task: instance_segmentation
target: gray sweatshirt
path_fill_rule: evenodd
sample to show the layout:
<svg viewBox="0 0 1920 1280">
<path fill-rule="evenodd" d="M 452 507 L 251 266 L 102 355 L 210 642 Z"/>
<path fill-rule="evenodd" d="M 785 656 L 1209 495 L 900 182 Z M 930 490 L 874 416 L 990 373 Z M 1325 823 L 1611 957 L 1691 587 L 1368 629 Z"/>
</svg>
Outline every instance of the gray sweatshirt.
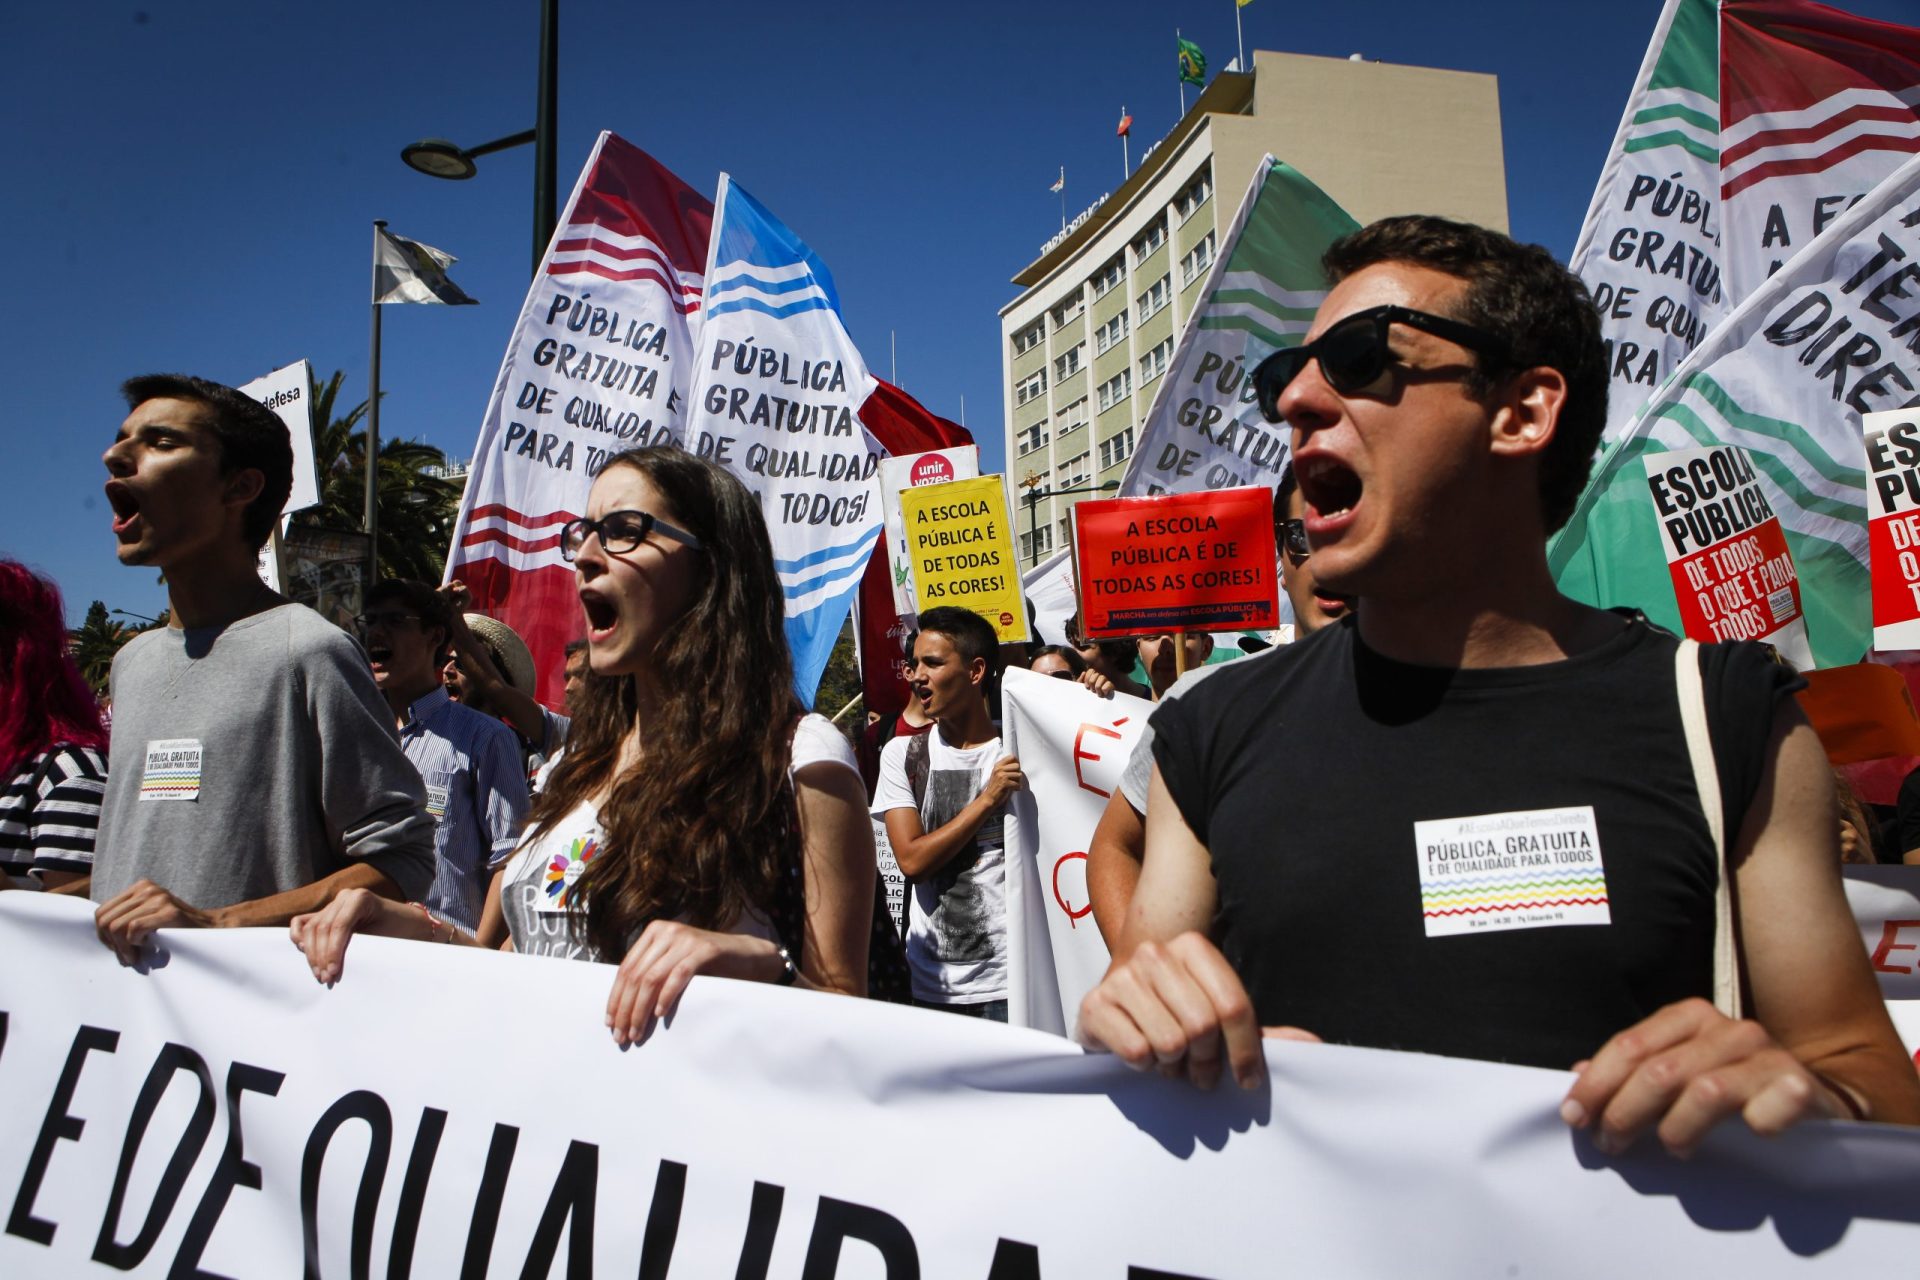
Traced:
<svg viewBox="0 0 1920 1280">
<path fill-rule="evenodd" d="M 90 892 L 103 902 L 146 877 L 191 905 L 207 910 L 281 893 L 317 881 L 360 859 L 386 873 L 410 899 L 424 894 L 433 876 L 433 829 L 420 776 L 401 752 L 394 721 L 355 642 L 306 606 L 287 604 L 216 629 L 148 631 L 123 647 L 112 664 L 113 741 Z"/>
</svg>

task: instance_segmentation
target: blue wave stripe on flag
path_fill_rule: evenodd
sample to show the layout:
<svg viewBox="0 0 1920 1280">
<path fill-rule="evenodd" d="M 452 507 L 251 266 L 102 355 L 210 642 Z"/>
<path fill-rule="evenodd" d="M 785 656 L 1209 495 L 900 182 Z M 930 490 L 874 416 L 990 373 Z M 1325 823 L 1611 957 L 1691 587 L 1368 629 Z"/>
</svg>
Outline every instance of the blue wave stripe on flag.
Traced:
<svg viewBox="0 0 1920 1280">
<path fill-rule="evenodd" d="M 776 558 L 774 562 L 777 571 L 783 575 L 817 564 L 825 560 L 838 557 L 861 548 L 863 544 L 870 547 L 881 526 L 877 526 L 845 542 L 818 548 L 798 558 L 784 560 Z"/>
<path fill-rule="evenodd" d="M 777 307 L 754 298 L 739 298 L 708 305 L 704 312 L 709 318 L 735 311 L 756 311 L 775 318 L 783 318 L 811 310 L 835 311 L 832 302 L 817 296 Z"/>
<path fill-rule="evenodd" d="M 706 293 L 709 298 L 732 289 L 751 288 L 764 293 L 775 294 L 817 289 L 817 282 L 809 276 L 805 276 L 783 281 L 765 281 L 742 270 L 738 274 L 722 277 L 716 276 L 707 286 Z"/>
<path fill-rule="evenodd" d="M 804 263 L 833 310 L 839 311 L 837 291 L 825 265 L 796 235 L 737 183 L 729 182 L 724 216 L 713 228 L 717 241 L 714 260 L 729 265 L 742 262 L 766 268 L 780 268 Z"/>
<path fill-rule="evenodd" d="M 874 536 L 863 540 L 851 550 L 851 562 L 826 569 L 803 578 L 789 578 L 784 572 L 781 576 L 785 596 L 790 599 L 810 593 L 839 578 L 858 579 L 865 571 L 868 558 L 883 526 L 876 526 Z"/>
</svg>

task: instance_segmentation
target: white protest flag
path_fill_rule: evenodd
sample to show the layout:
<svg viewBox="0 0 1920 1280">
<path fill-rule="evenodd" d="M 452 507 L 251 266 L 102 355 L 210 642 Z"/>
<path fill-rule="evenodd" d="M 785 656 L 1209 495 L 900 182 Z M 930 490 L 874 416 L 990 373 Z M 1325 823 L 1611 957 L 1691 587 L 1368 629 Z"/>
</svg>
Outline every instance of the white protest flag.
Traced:
<svg viewBox="0 0 1920 1280">
<path fill-rule="evenodd" d="M 477 301 L 466 294 L 447 277 L 446 270 L 458 260 L 443 250 L 389 232 L 382 225 L 376 225 L 373 304 L 405 303 L 473 304 Z"/>
<path fill-rule="evenodd" d="M 1007 750 L 1019 759 L 1029 786 L 1015 798 L 1007 831 L 1007 889 L 1009 940 L 1009 1018 L 1014 1023 L 1066 1035 L 1074 1033 L 1080 1001 L 1106 971 L 1110 955 L 1092 916 L 1086 885 L 1087 853 L 1092 835 L 1152 710 L 1151 702 L 1121 694 L 1101 699 L 1077 683 L 1010 669 L 1003 684 L 1003 729 Z"/>
<path fill-rule="evenodd" d="M 1073 550 L 1069 546 L 1027 571 L 1022 580 L 1023 591 L 1032 612 L 1038 643 L 1064 645 L 1068 643 L 1067 625 L 1078 606 L 1073 567 Z"/>
<path fill-rule="evenodd" d="M 1288 458 L 1286 429 L 1265 423 L 1255 400 L 1251 372 L 1269 353 L 1301 342 L 1326 291 L 1320 257 L 1333 240 L 1357 228 L 1357 223 L 1305 176 L 1269 155 L 1257 167 L 1142 425 L 1140 441 L 1119 489 L 1122 497 L 1191 492 L 1256 484 L 1277 485 Z"/>
<path fill-rule="evenodd" d="M 1920 1067 L 1920 867 L 1848 865 L 1842 868 L 1848 904 L 1858 926 L 1869 963 L 1902 1043 Z"/>
<path fill-rule="evenodd" d="M 860 1277 L 1140 1277 L 1636 1275 L 1875 1277 L 1909 1274 L 1920 1245 L 1920 1131 L 1817 1120 L 1764 1140 L 1726 1122 L 1685 1162 L 1645 1142 L 1614 1158 L 1569 1133 L 1557 1115 L 1567 1073 L 1330 1045 L 1266 1041 L 1267 1087 L 1200 1091 L 1038 1032 L 844 997 L 699 976 L 645 1042 L 620 1050 L 602 1025 L 613 967 L 359 936 L 339 983 L 322 988 L 278 929 L 161 930 L 156 964 L 124 969 L 97 940 L 88 904 L 41 894 L 0 894 L 0 1008 L 8 1105 L 0 1111 L 0 1275 Z"/>
<path fill-rule="evenodd" d="M 309 363 L 304 359 L 280 368 L 235 388 L 271 409 L 288 430 L 293 456 L 292 482 L 289 496 L 269 538 L 258 554 L 258 570 L 263 581 L 276 592 L 284 588 L 279 541 L 292 513 L 317 505 L 320 499 L 312 423 L 312 377 Z"/>
<path fill-rule="evenodd" d="M 583 632 L 573 573 L 558 552 L 560 528 L 584 512 L 592 477 L 611 453 L 652 443 L 685 443 L 684 420 L 712 208 L 707 200 L 643 151 L 604 131 L 587 160 L 519 314 L 481 427 L 448 558 L 447 577 L 467 583 L 476 609 L 513 626 L 533 652 L 541 701 L 560 706 L 562 649 Z"/>
<path fill-rule="evenodd" d="M 1920 160 L 1916 158 L 1842 216 L 1717 326 L 1599 461 L 1571 521 L 1549 545 L 1550 563 L 1563 591 L 1593 604 L 1638 606 L 1666 627 L 1681 629 L 1659 527 L 1648 498 L 1641 456 L 1668 449 L 1738 443 L 1753 460 L 1767 505 L 1780 519 L 1795 566 L 1815 665 L 1832 666 L 1860 661 L 1871 641 L 1862 413 L 1914 404 L 1920 373 L 1912 332 L 1920 325 L 1920 292 L 1908 288 L 1920 275 L 1920 217 L 1913 205 L 1920 188 Z"/>
<path fill-rule="evenodd" d="M 725 173 L 721 174 L 707 273 L 707 299 L 689 407 L 688 447 L 729 467 L 760 499 L 786 600 L 787 637 L 793 654 L 797 691 L 809 706 L 883 525 L 876 474 L 885 450 L 872 439 L 857 414 L 876 385 L 843 323 L 831 274 L 810 248 Z"/>
<path fill-rule="evenodd" d="M 1729 308 L 1720 270 L 1718 46 L 1716 0 L 1666 0 L 1568 266 L 1591 289 L 1600 316 L 1611 370 L 1607 441 L 1617 438 L 1645 402 Z"/>
<path fill-rule="evenodd" d="M 1880 183 L 1920 147 L 1920 29 L 1864 18 L 1803 0 L 1729 0 L 1720 7 L 1720 181 L 1725 220 L 1723 257 L 1728 294 L 1736 305 L 1768 279 L 1849 206 Z"/>
</svg>

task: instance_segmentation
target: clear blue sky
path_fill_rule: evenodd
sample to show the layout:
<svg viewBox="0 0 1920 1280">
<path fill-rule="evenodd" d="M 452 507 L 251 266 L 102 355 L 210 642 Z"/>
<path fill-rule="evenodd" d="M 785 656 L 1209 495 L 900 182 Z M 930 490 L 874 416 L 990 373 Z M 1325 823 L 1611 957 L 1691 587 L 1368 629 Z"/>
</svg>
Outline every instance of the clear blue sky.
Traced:
<svg viewBox="0 0 1920 1280">
<path fill-rule="evenodd" d="M 133 373 L 175 369 L 236 383 L 304 356 L 322 373 L 345 369 L 348 403 L 365 396 L 371 219 L 459 256 L 453 277 L 483 306 L 386 308 L 383 433 L 421 437 L 459 457 L 468 455 L 530 271 L 531 147 L 486 158 L 471 182 L 432 181 L 401 165 L 399 147 L 422 135 L 471 145 L 532 126 L 538 9 L 533 0 L 127 3 L 87 1 L 0 8 L 8 71 L 0 80 L 0 265 L 6 285 L 0 379 L 9 392 L 0 483 L 0 549 L 54 575 L 76 623 L 91 599 L 148 615 L 165 605 L 153 573 L 116 565 L 98 457 L 124 414 L 116 386 Z M 1199 43 L 1216 69 L 1234 56 L 1233 0 L 811 5 L 752 0 L 678 5 L 562 0 L 559 183 L 562 201 L 598 130 L 613 129 L 707 190 L 724 167 L 806 239 L 833 269 L 851 330 L 877 373 L 887 373 L 889 331 L 897 335 L 899 382 L 939 413 L 968 421 L 992 470 L 1002 462 L 997 311 L 1060 217 L 1049 185 L 1064 164 L 1071 210 L 1114 186 L 1121 164 L 1113 129 L 1123 102 L 1135 117 L 1136 152 L 1178 118 L 1173 28 Z M 1567 255 L 1661 4 L 1656 0 L 1563 5 L 1531 0 L 1345 0 L 1337 4 L 1256 0 L 1242 12 L 1248 46 L 1494 73 L 1499 77 L 1512 231 Z M 1853 11 L 1920 25 L 1920 0 L 1849 0 Z"/>
</svg>

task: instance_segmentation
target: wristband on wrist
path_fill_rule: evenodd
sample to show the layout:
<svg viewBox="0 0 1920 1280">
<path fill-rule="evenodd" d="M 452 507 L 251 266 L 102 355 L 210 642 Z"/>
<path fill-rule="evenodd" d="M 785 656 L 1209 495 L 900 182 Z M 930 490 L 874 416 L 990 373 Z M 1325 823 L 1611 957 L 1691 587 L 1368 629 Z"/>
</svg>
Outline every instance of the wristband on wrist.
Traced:
<svg viewBox="0 0 1920 1280">
<path fill-rule="evenodd" d="M 442 922 L 436 918 L 425 904 L 416 902 L 411 904 L 418 908 L 427 921 L 428 929 L 426 941 L 433 942 L 439 926 Z M 448 922 L 448 935 L 443 941 L 451 944 L 453 926 Z"/>
</svg>

